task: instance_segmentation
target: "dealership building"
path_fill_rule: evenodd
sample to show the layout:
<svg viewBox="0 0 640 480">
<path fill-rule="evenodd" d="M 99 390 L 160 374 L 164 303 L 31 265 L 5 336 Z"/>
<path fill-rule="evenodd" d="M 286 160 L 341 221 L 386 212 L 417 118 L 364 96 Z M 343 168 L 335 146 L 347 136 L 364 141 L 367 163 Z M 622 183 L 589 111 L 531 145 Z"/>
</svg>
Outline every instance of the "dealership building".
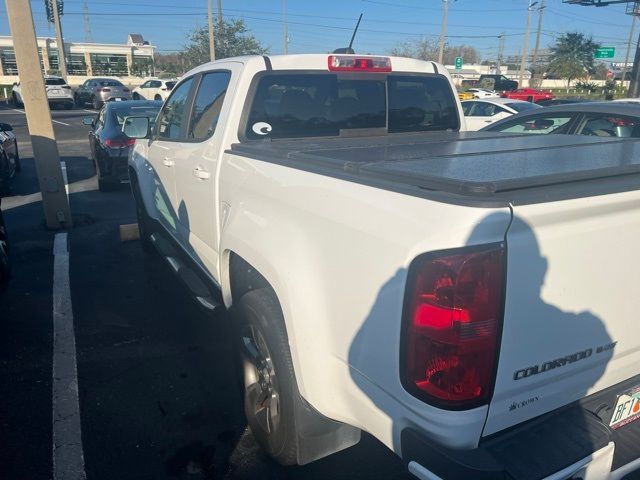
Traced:
<svg viewBox="0 0 640 480">
<path fill-rule="evenodd" d="M 83 82 L 86 77 L 95 76 L 140 77 L 146 77 L 154 74 L 154 46 L 150 45 L 140 34 L 129 34 L 126 44 L 112 44 L 65 42 L 66 59 L 69 83 L 77 84 Z M 18 74 L 12 36 L 0 36 L 0 83 L 8 84 L 18 81 Z M 59 69 L 58 57 L 58 46 L 55 38 L 43 37 L 38 37 L 37 42 L 41 65 L 45 73 L 58 73 Z"/>
</svg>

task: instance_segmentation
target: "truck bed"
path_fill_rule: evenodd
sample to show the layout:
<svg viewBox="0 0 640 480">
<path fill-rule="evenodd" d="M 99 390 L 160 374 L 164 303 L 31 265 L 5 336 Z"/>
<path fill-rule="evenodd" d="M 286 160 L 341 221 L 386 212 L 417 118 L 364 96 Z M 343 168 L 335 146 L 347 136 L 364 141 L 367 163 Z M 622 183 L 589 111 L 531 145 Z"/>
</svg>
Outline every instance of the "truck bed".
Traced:
<svg viewBox="0 0 640 480">
<path fill-rule="evenodd" d="M 556 186 L 579 181 L 590 181 L 624 177 L 628 184 L 629 176 L 640 174 L 640 141 L 635 139 L 618 139 L 584 136 L 550 135 L 510 135 L 487 132 L 442 132 L 347 138 L 249 141 L 232 145 L 230 153 L 365 183 L 386 184 L 391 188 L 410 187 L 479 200 L 499 199 L 512 202 L 517 200 L 515 192 L 537 187 Z M 632 185 L 638 185 L 635 176 Z"/>
</svg>

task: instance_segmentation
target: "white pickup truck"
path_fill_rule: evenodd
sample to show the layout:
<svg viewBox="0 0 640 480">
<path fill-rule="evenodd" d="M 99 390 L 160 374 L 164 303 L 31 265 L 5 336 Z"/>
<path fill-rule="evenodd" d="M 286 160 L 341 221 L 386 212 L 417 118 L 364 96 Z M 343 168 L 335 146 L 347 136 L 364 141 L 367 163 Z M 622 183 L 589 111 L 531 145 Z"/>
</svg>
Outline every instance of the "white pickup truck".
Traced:
<svg viewBox="0 0 640 480">
<path fill-rule="evenodd" d="M 298 55 L 231 58 L 203 65 L 186 74 L 173 89 L 154 125 L 145 117 L 128 117 L 122 129 L 137 141 L 128 161 L 143 248 L 160 252 L 204 308 L 225 307 L 232 310 L 242 354 L 247 421 L 259 443 L 281 464 L 304 464 L 357 443 L 364 429 L 402 457 L 411 473 L 422 479 L 620 479 L 640 466 L 640 171 L 640 142 L 592 137 L 500 135 L 465 131 L 459 100 L 446 69 L 435 63 L 402 58 L 349 55 Z"/>
</svg>

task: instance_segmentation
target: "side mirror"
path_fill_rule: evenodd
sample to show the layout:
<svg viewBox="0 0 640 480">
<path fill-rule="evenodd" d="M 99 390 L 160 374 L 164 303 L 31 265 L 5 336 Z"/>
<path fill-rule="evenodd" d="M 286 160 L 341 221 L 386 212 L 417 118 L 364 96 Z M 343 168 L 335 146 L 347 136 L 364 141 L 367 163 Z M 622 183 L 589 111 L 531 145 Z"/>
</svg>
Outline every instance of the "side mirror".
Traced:
<svg viewBox="0 0 640 480">
<path fill-rule="evenodd" d="M 0 131 L 13 131 L 13 130 L 12 126 L 6 123 L 0 123 Z"/>
<path fill-rule="evenodd" d="M 89 116 L 85 116 L 87 117 L 83 117 L 82 123 L 85 125 L 89 126 L 93 126 L 95 121 L 95 117 Z"/>
<path fill-rule="evenodd" d="M 122 127 L 122 131 L 127 137 L 137 139 L 141 139 L 148 138 L 150 133 L 150 122 L 148 117 L 144 116 L 130 116 L 125 118 Z"/>
</svg>

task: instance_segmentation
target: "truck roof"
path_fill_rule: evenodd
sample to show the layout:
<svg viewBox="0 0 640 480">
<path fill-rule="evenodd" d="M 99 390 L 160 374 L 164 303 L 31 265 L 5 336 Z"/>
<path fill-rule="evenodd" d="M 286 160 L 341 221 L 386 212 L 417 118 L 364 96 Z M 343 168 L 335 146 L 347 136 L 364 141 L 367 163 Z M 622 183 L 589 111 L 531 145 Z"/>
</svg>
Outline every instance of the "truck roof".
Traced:
<svg viewBox="0 0 640 480">
<path fill-rule="evenodd" d="M 374 137 L 249 141 L 232 145 L 231 153 L 365 183 L 386 183 L 396 190 L 398 186 L 416 187 L 424 191 L 441 192 L 478 200 L 497 199 L 513 203 L 518 197 L 515 192 L 533 188 L 633 175 L 640 174 L 640 141 L 632 139 L 606 139 L 599 137 L 556 135 L 514 135 L 485 132 L 437 132 L 433 133 L 400 134 Z"/>
</svg>

